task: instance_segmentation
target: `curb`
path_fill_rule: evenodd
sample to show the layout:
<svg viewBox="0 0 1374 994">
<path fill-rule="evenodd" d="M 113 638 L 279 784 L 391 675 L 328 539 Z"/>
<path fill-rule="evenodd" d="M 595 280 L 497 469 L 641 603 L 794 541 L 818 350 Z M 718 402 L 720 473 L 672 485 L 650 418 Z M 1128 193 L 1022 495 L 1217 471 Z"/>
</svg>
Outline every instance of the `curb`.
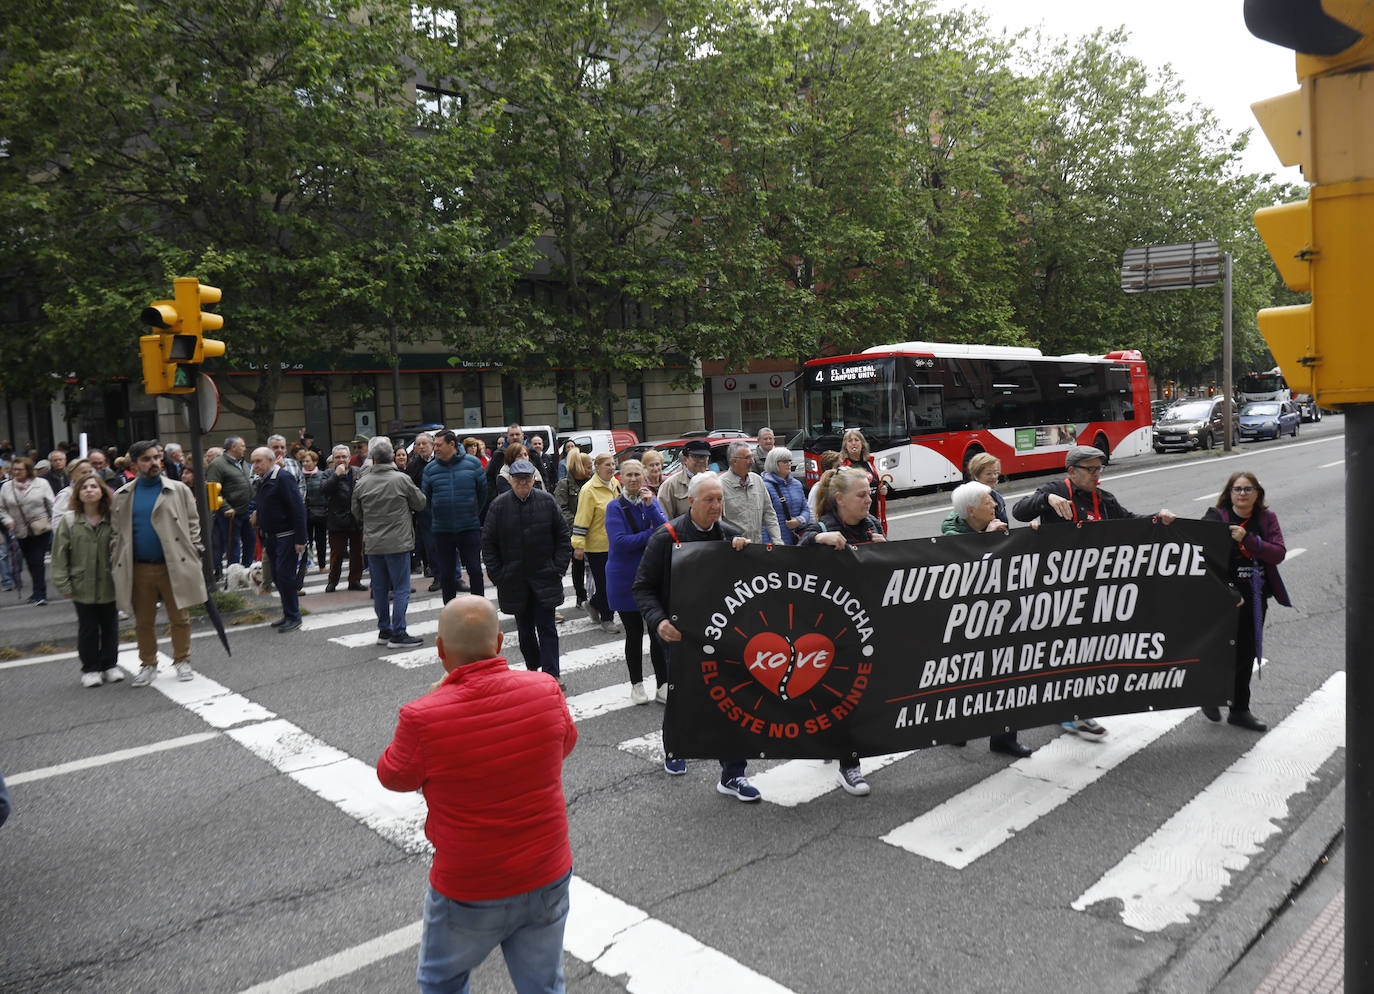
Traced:
<svg viewBox="0 0 1374 994">
<path fill-rule="evenodd" d="M 1296 828 L 1273 857 L 1239 891 L 1227 898 L 1215 920 L 1141 989 L 1154 994 L 1208 994 L 1223 991 L 1253 991 L 1284 951 L 1265 956 L 1264 937 L 1286 925 L 1295 915 L 1298 934 L 1325 908 L 1326 900 L 1308 910 L 1301 899 L 1307 889 L 1332 877 L 1323 858 L 1342 843 L 1345 817 L 1345 779 L 1344 775 L 1301 825 Z M 1242 986 L 1252 973 L 1255 984 Z"/>
</svg>

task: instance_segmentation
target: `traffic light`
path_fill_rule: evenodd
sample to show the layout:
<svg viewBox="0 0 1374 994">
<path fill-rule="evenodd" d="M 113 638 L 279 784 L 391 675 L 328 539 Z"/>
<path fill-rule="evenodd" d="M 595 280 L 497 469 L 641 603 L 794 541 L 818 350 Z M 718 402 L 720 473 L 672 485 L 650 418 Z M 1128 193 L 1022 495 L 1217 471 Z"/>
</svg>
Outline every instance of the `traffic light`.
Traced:
<svg viewBox="0 0 1374 994">
<path fill-rule="evenodd" d="M 158 330 L 156 334 L 141 336 L 140 345 L 146 394 L 179 394 L 195 392 L 197 369 L 205 358 L 225 355 L 225 344 L 221 341 L 202 338 L 205 330 L 215 331 L 223 327 L 223 316 L 201 310 L 202 304 L 219 302 L 222 295 L 218 288 L 200 284 L 196 278 L 179 278 L 175 281 L 174 300 L 156 300 L 141 312 L 140 320 Z"/>
<path fill-rule="evenodd" d="M 1371 0 L 1245 0 L 1245 22 L 1255 36 L 1295 50 L 1299 90 L 1253 104 L 1253 111 L 1283 164 L 1302 166 L 1305 180 L 1314 185 L 1307 200 L 1258 210 L 1254 222 L 1289 289 L 1312 292 L 1311 304 L 1260 310 L 1256 321 L 1294 393 L 1311 393 L 1322 407 L 1374 402 L 1374 358 L 1360 340 L 1374 305 L 1374 287 L 1368 276 L 1374 257 L 1374 80 L 1374 4 Z"/>
<path fill-rule="evenodd" d="M 206 488 L 208 509 L 212 512 L 217 511 L 222 505 L 221 491 L 222 483 L 210 481 L 205 484 Z"/>
</svg>

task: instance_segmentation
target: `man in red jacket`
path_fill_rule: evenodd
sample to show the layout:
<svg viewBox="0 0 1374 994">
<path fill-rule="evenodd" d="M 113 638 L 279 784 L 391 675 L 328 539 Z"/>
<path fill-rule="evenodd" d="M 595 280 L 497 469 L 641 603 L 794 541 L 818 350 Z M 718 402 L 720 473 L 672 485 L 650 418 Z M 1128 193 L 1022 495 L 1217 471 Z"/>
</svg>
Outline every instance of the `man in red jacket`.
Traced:
<svg viewBox="0 0 1374 994">
<path fill-rule="evenodd" d="M 440 614 L 436 646 L 447 675 L 427 694 L 402 708 L 395 736 L 376 766 L 380 783 L 392 791 L 422 790 L 428 807 L 425 832 L 436 849 L 426 897 L 417 981 L 424 994 L 468 991 L 469 974 L 499 944 L 517 992 L 564 992 L 562 949 L 572 863 L 561 765 L 576 743 L 577 732 L 555 677 L 536 671 L 512 671 L 500 653 L 503 639 L 495 606 L 481 596 L 459 595 L 447 603 Z"/>
</svg>

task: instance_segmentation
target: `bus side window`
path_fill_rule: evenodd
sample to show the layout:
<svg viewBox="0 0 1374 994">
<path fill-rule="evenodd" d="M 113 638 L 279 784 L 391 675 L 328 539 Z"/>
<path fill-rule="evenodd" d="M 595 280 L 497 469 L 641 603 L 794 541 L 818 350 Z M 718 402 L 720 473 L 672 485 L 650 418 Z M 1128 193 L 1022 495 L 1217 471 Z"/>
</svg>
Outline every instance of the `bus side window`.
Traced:
<svg viewBox="0 0 1374 994">
<path fill-rule="evenodd" d="M 906 411 L 907 430 L 913 434 L 918 434 L 945 430 L 945 419 L 943 405 L 943 388 L 939 386 L 921 386 L 908 384 L 903 389 Z"/>
</svg>

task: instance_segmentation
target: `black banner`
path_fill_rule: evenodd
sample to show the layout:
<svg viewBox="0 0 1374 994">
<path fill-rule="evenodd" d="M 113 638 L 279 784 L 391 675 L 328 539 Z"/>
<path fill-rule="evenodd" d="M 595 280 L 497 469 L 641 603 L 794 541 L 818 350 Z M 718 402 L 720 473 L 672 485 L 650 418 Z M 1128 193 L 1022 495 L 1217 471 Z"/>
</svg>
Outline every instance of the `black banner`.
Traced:
<svg viewBox="0 0 1374 994">
<path fill-rule="evenodd" d="M 833 758 L 884 754 L 1074 719 L 1226 702 L 1232 685 L 1237 596 L 1225 580 L 1231 537 L 1222 523 L 1178 520 L 1166 526 L 1144 519 L 882 543 L 850 549 L 753 545 L 737 552 L 724 543 L 690 543 L 673 550 L 672 617 L 684 638 L 671 649 L 671 695 L 663 729 L 668 755 L 684 758 Z"/>
</svg>

